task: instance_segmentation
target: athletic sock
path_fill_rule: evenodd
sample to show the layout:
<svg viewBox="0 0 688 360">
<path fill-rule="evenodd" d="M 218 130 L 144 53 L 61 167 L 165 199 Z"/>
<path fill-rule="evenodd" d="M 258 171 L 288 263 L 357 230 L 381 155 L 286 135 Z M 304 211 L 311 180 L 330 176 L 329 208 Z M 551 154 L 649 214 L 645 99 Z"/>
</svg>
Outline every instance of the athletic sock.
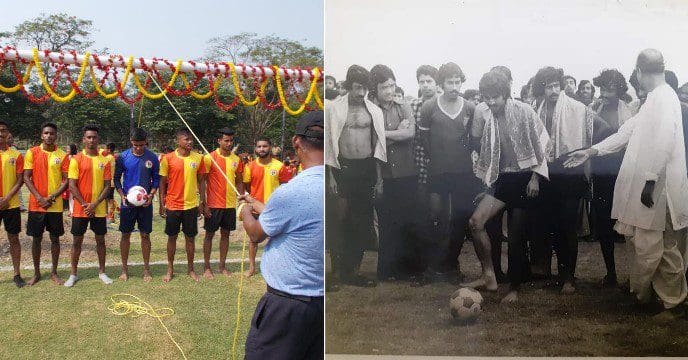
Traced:
<svg viewBox="0 0 688 360">
<path fill-rule="evenodd" d="M 101 273 L 100 272 L 99 277 L 104 284 L 109 285 L 113 283 L 113 280 L 108 277 L 105 273 Z"/>
<path fill-rule="evenodd" d="M 78 278 L 76 275 L 70 275 L 68 279 L 64 284 L 64 286 L 69 287 L 71 287 L 77 282 Z"/>
<path fill-rule="evenodd" d="M 15 284 L 18 288 L 21 288 L 26 285 L 24 281 L 21 277 L 20 275 L 15 275 L 13 278 L 13 280 Z"/>
</svg>

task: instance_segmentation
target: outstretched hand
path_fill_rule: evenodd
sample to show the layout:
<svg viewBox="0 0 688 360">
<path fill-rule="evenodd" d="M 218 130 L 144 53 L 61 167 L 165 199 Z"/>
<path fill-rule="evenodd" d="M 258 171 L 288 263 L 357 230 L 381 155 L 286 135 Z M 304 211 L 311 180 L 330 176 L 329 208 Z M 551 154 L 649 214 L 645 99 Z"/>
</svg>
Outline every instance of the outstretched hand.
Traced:
<svg viewBox="0 0 688 360">
<path fill-rule="evenodd" d="M 584 150 L 580 150 L 573 152 L 569 154 L 569 158 L 565 160 L 563 164 L 567 168 L 571 168 L 579 166 L 585 163 L 592 155 L 588 148 Z"/>
</svg>

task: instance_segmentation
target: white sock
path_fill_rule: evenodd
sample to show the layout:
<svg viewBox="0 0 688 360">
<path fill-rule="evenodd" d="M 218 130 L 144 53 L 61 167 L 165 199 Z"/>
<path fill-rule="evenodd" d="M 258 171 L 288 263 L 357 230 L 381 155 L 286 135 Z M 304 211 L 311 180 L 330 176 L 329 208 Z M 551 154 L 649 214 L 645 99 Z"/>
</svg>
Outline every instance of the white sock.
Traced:
<svg viewBox="0 0 688 360">
<path fill-rule="evenodd" d="M 76 275 L 70 275 L 68 279 L 64 284 L 64 286 L 69 287 L 71 287 L 77 282 L 78 278 Z"/>
<path fill-rule="evenodd" d="M 101 273 L 100 272 L 99 277 L 104 284 L 109 285 L 113 283 L 113 280 L 108 277 L 105 273 Z"/>
</svg>

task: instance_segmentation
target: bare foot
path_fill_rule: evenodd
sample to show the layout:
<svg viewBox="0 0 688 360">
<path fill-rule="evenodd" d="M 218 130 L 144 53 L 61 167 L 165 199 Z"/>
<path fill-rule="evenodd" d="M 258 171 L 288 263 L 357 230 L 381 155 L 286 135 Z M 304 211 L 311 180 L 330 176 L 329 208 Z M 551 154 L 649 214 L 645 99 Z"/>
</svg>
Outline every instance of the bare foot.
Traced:
<svg viewBox="0 0 688 360">
<path fill-rule="evenodd" d="M 561 291 L 562 294 L 566 294 L 567 295 L 575 293 L 576 289 L 572 282 L 567 282 L 563 284 Z"/>
<path fill-rule="evenodd" d="M 476 289 L 483 289 L 489 291 L 495 291 L 499 288 L 495 277 L 486 277 L 484 276 L 480 278 L 473 281 L 460 284 L 460 286 L 464 287 L 468 287 Z"/>
<path fill-rule="evenodd" d="M 37 274 L 28 281 L 27 285 L 31 286 L 35 284 L 40 281 L 41 277 L 40 274 Z"/>
<path fill-rule="evenodd" d="M 200 277 L 193 271 L 189 271 L 188 274 L 189 276 L 197 282 L 201 281 L 200 280 Z"/>
<path fill-rule="evenodd" d="M 674 321 L 679 318 L 671 311 L 669 310 L 665 310 L 653 316 L 652 317 L 652 321 L 661 324 L 666 324 Z"/>
<path fill-rule="evenodd" d="M 254 275 L 256 271 L 255 272 L 255 268 L 251 267 L 248 271 L 245 272 L 244 276 L 246 277 L 250 277 Z"/>
<path fill-rule="evenodd" d="M 204 272 L 204 277 L 207 279 L 214 279 L 214 277 L 213 273 L 211 269 L 206 269 Z"/>
<path fill-rule="evenodd" d="M 127 281 L 129 277 L 127 273 L 125 272 L 124 272 L 119 276 L 119 280 L 123 281 Z"/>
<path fill-rule="evenodd" d="M 512 304 L 517 302 L 518 300 L 518 292 L 515 290 L 510 290 L 507 295 L 502 299 L 500 303 L 503 304 Z"/>
<path fill-rule="evenodd" d="M 63 285 L 64 283 L 64 281 L 58 277 L 58 275 L 54 273 L 51 274 L 51 279 L 58 285 Z"/>
<path fill-rule="evenodd" d="M 152 279 L 152 277 L 149 271 L 148 270 L 144 270 L 143 277 L 144 282 L 150 282 Z"/>
<path fill-rule="evenodd" d="M 224 275 L 226 276 L 230 276 L 233 274 L 230 271 L 224 268 L 218 270 Z"/>
<path fill-rule="evenodd" d="M 163 282 L 167 283 L 170 282 L 173 277 L 174 276 L 172 272 L 168 272 L 164 278 L 163 276 Z"/>
</svg>

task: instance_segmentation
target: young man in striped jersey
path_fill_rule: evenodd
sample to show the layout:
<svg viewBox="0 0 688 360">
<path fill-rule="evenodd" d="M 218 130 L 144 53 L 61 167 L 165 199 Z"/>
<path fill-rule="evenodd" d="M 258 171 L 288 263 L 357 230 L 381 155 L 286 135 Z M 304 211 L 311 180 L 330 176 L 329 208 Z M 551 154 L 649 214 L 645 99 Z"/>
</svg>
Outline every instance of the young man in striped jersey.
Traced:
<svg viewBox="0 0 688 360">
<path fill-rule="evenodd" d="M 280 184 L 288 182 L 290 178 L 288 170 L 284 164 L 271 156 L 272 145 L 270 139 L 266 137 L 260 137 L 255 142 L 255 152 L 258 157 L 246 166 L 243 173 L 243 181 L 249 189 L 251 196 L 262 203 L 266 203 L 272 193 Z M 249 249 L 249 256 L 250 266 L 245 275 L 249 277 L 255 274 L 255 260 L 257 252 L 257 244 L 251 243 Z"/>
<path fill-rule="evenodd" d="M 10 147 L 7 141 L 8 137 L 11 136 L 7 123 L 0 120 L 0 220 L 4 225 L 10 245 L 10 253 L 14 272 L 14 276 L 13 280 L 16 286 L 20 288 L 26 284 L 20 275 L 20 269 L 21 247 L 18 236 L 21 225 L 20 204 L 18 194 L 22 184 L 23 161 L 23 157 L 17 150 Z"/>
<path fill-rule="evenodd" d="M 74 199 L 74 208 L 71 232 L 73 236 L 73 241 L 71 257 L 71 273 L 64 285 L 71 288 L 78 279 L 77 274 L 78 263 L 85 232 L 90 223 L 90 229 L 94 232 L 99 266 L 99 278 L 106 284 L 111 284 L 112 280 L 105 274 L 105 259 L 106 255 L 105 236 L 107 231 L 106 222 L 106 206 L 105 201 L 110 190 L 109 184 L 112 178 L 111 171 L 111 165 L 108 159 L 98 153 L 99 133 L 99 127 L 93 123 L 83 126 L 83 139 L 84 149 L 70 160 L 68 175 L 69 181 L 69 187 Z"/>
<path fill-rule="evenodd" d="M 119 230 L 123 233 L 120 245 L 122 264 L 122 273 L 119 278 L 124 281 L 128 281 L 128 268 L 127 264 L 130 245 L 130 238 L 135 224 L 138 224 L 141 240 L 141 245 L 144 264 L 143 279 L 147 282 L 151 280 L 149 265 L 151 246 L 150 234 L 152 230 L 153 207 L 151 205 L 159 186 L 159 162 L 156 155 L 146 148 L 147 142 L 147 134 L 145 130 L 138 128 L 132 132 L 130 139 L 132 147 L 119 155 L 115 160 L 114 186 L 122 199 Z M 141 207 L 135 207 L 128 203 L 126 195 L 132 186 L 140 186 L 144 188 L 148 195 L 146 202 Z"/>
<path fill-rule="evenodd" d="M 191 132 L 185 128 L 181 128 L 176 131 L 177 150 L 163 156 L 160 165 L 160 215 L 166 219 L 165 232 L 168 236 L 167 248 L 168 270 L 162 281 L 168 282 L 172 279 L 174 272 L 173 268 L 177 237 L 181 229 L 185 237 L 185 245 L 187 256 L 187 274 L 196 281 L 200 281 L 194 270 L 194 265 L 195 237 L 198 233 L 198 222 L 199 207 L 203 209 L 206 197 L 204 174 L 207 172 L 203 162 L 203 155 L 193 151 L 193 140 Z M 200 193 L 200 204 L 196 194 Z"/>
<path fill-rule="evenodd" d="M 33 238 L 32 247 L 32 255 L 35 275 L 27 284 L 31 286 L 41 279 L 40 266 L 41 244 L 44 230 L 48 231 L 51 242 L 52 267 L 51 278 L 56 284 L 60 285 L 64 283 L 57 275 L 57 267 L 60 251 L 59 237 L 64 234 L 63 215 L 63 202 L 60 195 L 68 188 L 67 174 L 69 166 L 68 154 L 56 145 L 57 127 L 54 123 L 46 122 L 41 127 L 41 134 L 42 144 L 29 149 L 26 154 L 24 164 L 24 181 L 30 193 L 29 210 L 26 233 Z"/>
<path fill-rule="evenodd" d="M 204 257 L 204 276 L 209 279 L 214 278 L 210 265 L 210 256 L 212 248 L 212 241 L 216 231 L 220 228 L 220 262 L 218 271 L 227 276 L 231 275 L 225 264 L 228 251 L 230 231 L 236 229 L 236 203 L 237 196 L 234 190 L 234 186 L 240 194 L 244 194 L 244 185 L 241 178 L 244 168 L 244 164 L 236 154 L 232 153 L 234 130 L 227 128 L 218 129 L 218 148 L 211 153 L 204 156 L 204 163 L 207 174 L 207 206 L 203 207 L 204 219 L 204 226 L 206 233 L 203 245 Z M 232 184 L 227 184 L 228 179 Z"/>
</svg>

